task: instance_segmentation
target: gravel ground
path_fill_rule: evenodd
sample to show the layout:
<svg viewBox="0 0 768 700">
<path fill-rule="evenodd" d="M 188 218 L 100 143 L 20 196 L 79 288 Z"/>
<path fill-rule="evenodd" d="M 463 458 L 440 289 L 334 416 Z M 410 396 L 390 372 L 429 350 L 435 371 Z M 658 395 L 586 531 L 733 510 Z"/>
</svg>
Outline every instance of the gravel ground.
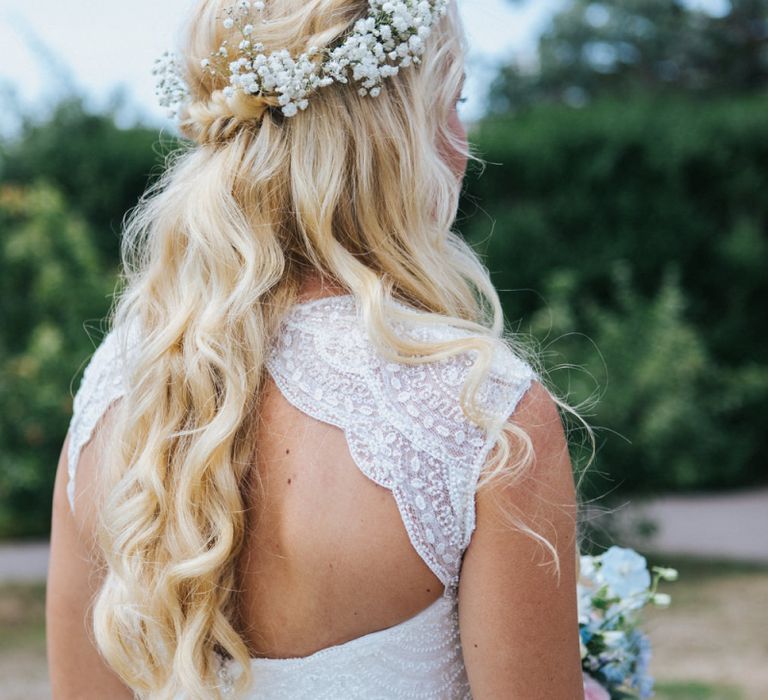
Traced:
<svg viewBox="0 0 768 700">
<path fill-rule="evenodd" d="M 724 565 L 700 563 L 678 566 L 681 575 L 677 582 L 662 583 L 659 589 L 672 595 L 672 603 L 668 609 L 650 608 L 645 610 L 644 628 L 648 633 L 652 643 L 651 674 L 660 680 L 694 680 L 710 684 L 730 685 L 740 689 L 744 700 L 768 700 L 768 567 L 762 571 L 727 571 Z"/>
</svg>

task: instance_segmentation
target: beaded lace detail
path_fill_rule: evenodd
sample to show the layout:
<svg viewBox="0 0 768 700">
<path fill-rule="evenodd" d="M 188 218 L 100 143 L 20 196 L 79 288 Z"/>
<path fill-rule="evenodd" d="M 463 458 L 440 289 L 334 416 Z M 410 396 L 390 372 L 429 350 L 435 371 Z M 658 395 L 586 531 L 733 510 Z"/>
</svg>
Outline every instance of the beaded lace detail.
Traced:
<svg viewBox="0 0 768 700">
<path fill-rule="evenodd" d="M 474 495 L 477 478 L 496 435 L 487 435 L 464 416 L 459 404 L 459 392 L 473 360 L 467 351 L 438 362 L 418 364 L 390 363 L 380 356 L 367 336 L 353 295 L 320 298 L 291 308 L 267 359 L 267 368 L 286 399 L 304 413 L 343 429 L 353 459 L 368 478 L 392 491 L 410 539 L 417 552 L 446 587 L 447 597 L 457 585 L 462 556 L 474 529 Z M 508 417 L 534 377 L 531 368 L 508 352 L 497 358 L 479 394 L 481 406 L 497 415 Z M 456 338 L 466 331 L 447 325 L 433 326 L 396 323 L 395 332 L 422 340 Z"/>
<path fill-rule="evenodd" d="M 250 659 L 255 680 L 247 700 L 364 698 L 368 700 L 399 698 L 446 699 L 471 698 L 459 639 L 457 589 L 462 558 L 475 527 L 475 492 L 478 477 L 497 435 L 483 430 L 463 416 L 458 395 L 474 359 L 472 350 L 443 360 L 418 364 L 392 363 L 379 355 L 366 333 L 355 297 L 350 294 L 302 302 L 289 309 L 267 355 L 266 366 L 284 397 L 300 411 L 343 430 L 353 459 L 366 476 L 392 492 L 412 545 L 445 586 L 444 596 L 405 622 L 296 659 Z M 105 336 L 86 369 L 74 402 L 68 454 L 69 480 L 67 490 L 73 512 L 77 460 L 104 411 L 125 392 L 126 351 L 139 336 L 133 327 L 126 338 L 115 329 Z M 502 419 L 510 415 L 536 376 L 531 368 L 502 346 L 478 393 L 480 406 Z M 469 332 L 447 324 L 431 325 L 396 321 L 395 331 L 422 340 L 444 340 Z M 235 661 L 219 659 L 222 689 L 231 688 L 238 671 Z"/>
<path fill-rule="evenodd" d="M 458 623 L 458 612 L 455 600 L 440 598 L 415 616 L 395 626 L 356 638 L 346 643 L 326 648 L 306 657 L 282 659 L 251 658 L 253 681 L 245 698 L 252 700 L 390 700 L 398 698 L 430 700 L 464 700 L 472 698 L 463 660 Z M 226 661 L 218 669 L 224 695 L 232 696 L 233 683 L 242 670 L 232 661 Z"/>
</svg>

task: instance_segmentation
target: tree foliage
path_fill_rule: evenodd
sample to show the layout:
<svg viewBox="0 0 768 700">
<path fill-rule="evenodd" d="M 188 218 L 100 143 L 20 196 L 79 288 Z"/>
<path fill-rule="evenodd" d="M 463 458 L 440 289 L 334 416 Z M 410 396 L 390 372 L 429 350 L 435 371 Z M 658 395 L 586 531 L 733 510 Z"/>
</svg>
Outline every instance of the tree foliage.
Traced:
<svg viewBox="0 0 768 700">
<path fill-rule="evenodd" d="M 746 94 L 764 91 L 768 86 L 768 0 L 731 0 L 724 15 L 714 16 L 683 0 L 569 0 L 539 39 L 536 64 L 533 69 L 516 61 L 502 68 L 491 95 L 492 110 L 502 112 L 545 101 L 563 102 L 580 105 L 593 98 L 608 94 L 662 93 L 677 94 L 681 91 L 699 95 Z"/>
<path fill-rule="evenodd" d="M 92 112 L 86 108 L 82 96 L 74 95 L 57 104 L 50 117 L 40 121 L 28 117 L 23 120 L 20 135 L 0 149 L 0 181 L 28 185 L 40 181 L 48 182 L 61 192 L 70 204 L 97 232 L 96 245 L 104 264 L 117 264 L 122 217 L 134 205 L 145 188 L 161 170 L 165 153 L 176 147 L 177 141 L 171 137 L 161 143 L 155 129 L 139 126 L 119 128 L 114 111 Z"/>
<path fill-rule="evenodd" d="M 652 93 L 646 96 L 596 99 L 578 110 L 563 104 L 538 104 L 525 111 L 487 117 L 471 137 L 489 164 L 481 179 L 469 176 L 457 226 L 485 258 L 508 316 L 537 339 L 554 382 L 576 403 L 599 394 L 590 422 L 602 429 L 596 476 L 590 477 L 588 497 L 616 488 L 618 495 L 660 489 L 721 488 L 765 481 L 766 436 L 761 410 L 768 396 L 768 329 L 760 319 L 768 288 L 768 204 L 761 195 L 768 184 L 768 97 L 671 96 Z M 52 480 L 81 372 L 100 337 L 116 279 L 118 238 L 113 227 L 136 201 L 173 141 L 159 146 L 154 130 L 117 128 L 112 114 L 90 115 L 78 101 L 68 101 L 49 120 L 27 125 L 19 138 L 0 146 L 0 397 L 5 409 L 0 420 L 0 535 L 43 535 L 48 532 Z M 555 369 L 564 362 L 582 369 Z"/>
<path fill-rule="evenodd" d="M 485 256 L 510 319 L 518 319 L 545 347 L 550 368 L 564 361 L 584 369 L 553 372 L 553 380 L 578 403 L 596 391 L 600 396 L 592 422 L 605 430 L 598 466 L 611 480 L 594 484 L 595 494 L 618 486 L 619 493 L 680 488 L 720 488 L 765 480 L 764 455 L 768 446 L 760 415 L 768 394 L 768 330 L 759 320 L 764 299 L 768 297 L 768 206 L 761 194 L 768 184 L 768 97 L 708 101 L 704 110 L 700 98 L 601 100 L 579 110 L 562 105 L 540 105 L 524 113 L 486 120 L 473 137 L 489 166 L 481 179 L 469 178 L 462 229 Z M 489 218 L 495 222 L 495 234 L 489 236 Z M 473 201 L 481 202 L 482 210 L 472 211 Z"/>
<path fill-rule="evenodd" d="M 0 326 L 3 330 L 0 341 L 0 446 L 0 531 L 5 535 L 41 535 L 48 531 L 52 488 L 58 458 L 71 413 L 76 374 L 101 338 L 101 322 L 108 310 L 114 278 L 103 270 L 95 244 L 96 237 L 80 216 L 72 214 L 62 194 L 48 186 L 21 187 L 0 184 Z"/>
<path fill-rule="evenodd" d="M 81 371 L 102 337 L 103 325 L 117 277 L 121 221 L 162 166 L 164 154 L 177 146 L 175 139 L 160 140 L 155 129 L 143 127 L 119 128 L 114 110 L 96 114 L 86 109 L 82 96 L 73 95 L 56 106 L 49 118 L 37 119 L 20 114 L 21 130 L 17 137 L 0 144 L 0 317 L 0 398 L 5 409 L 0 420 L 0 536 L 44 535 L 49 531 L 50 503 L 55 468 L 71 413 L 73 395 L 79 384 Z"/>
</svg>

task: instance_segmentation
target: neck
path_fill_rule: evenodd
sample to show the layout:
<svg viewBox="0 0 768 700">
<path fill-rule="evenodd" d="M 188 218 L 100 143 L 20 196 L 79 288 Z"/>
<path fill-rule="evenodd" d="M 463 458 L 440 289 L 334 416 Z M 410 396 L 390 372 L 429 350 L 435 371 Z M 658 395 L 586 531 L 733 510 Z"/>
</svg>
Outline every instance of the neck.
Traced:
<svg viewBox="0 0 768 700">
<path fill-rule="evenodd" d="M 300 288 L 298 297 L 298 301 L 302 302 L 312 299 L 348 293 L 350 291 L 338 283 L 323 275 L 316 270 L 313 270 L 304 275 Z"/>
</svg>

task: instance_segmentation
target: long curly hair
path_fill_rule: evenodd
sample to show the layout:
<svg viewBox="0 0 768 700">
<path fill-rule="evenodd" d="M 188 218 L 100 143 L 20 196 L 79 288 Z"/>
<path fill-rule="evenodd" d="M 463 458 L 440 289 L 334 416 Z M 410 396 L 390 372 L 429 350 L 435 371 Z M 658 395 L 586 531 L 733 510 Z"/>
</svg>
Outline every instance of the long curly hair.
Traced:
<svg viewBox="0 0 768 700">
<path fill-rule="evenodd" d="M 93 606 L 93 633 L 102 656 L 138 697 L 170 700 L 180 693 L 196 698 L 220 698 L 214 652 L 233 658 L 244 668 L 236 687 L 242 691 L 252 683 L 247 646 L 236 629 L 236 562 L 244 542 L 245 516 L 244 485 L 253 477 L 254 435 L 267 351 L 285 311 L 296 301 L 307 271 L 317 271 L 347 289 L 358 300 L 368 332 L 383 354 L 399 362 L 429 362 L 473 349 L 478 354 L 461 396 L 466 415 L 490 429 L 501 425 L 478 409 L 474 398 L 499 343 L 527 353 L 505 328 L 501 304 L 486 269 L 472 248 L 452 229 L 461 188 L 445 154 L 466 149 L 447 124 L 463 78 L 465 43 L 454 3 L 429 36 L 421 62 L 388 79 L 379 97 L 361 96 L 351 86 L 331 85 L 311 95 L 309 109 L 289 118 L 262 100 L 224 99 L 222 85 L 202 70 L 199 60 L 218 48 L 222 39 L 221 0 L 201 0 L 186 26 L 183 53 L 192 99 L 179 118 L 188 143 L 169 157 L 168 167 L 127 218 L 123 232 L 121 288 L 110 315 L 113 326 L 139 321 L 143 340 L 132 352 L 126 393 L 117 404 L 98 489 L 98 550 L 106 574 Z M 368 8 L 364 0 L 269 0 L 269 23 L 256 26 L 253 38 L 271 49 L 287 48 L 294 53 L 338 40 Z M 481 480 L 481 488 L 494 476 L 516 479 L 532 460 L 530 439 L 514 422 L 504 419 L 499 440 Z M 427 345 L 395 335 L 391 327 L 392 298 L 409 303 L 420 323 L 452 323 L 471 332 L 464 338 Z M 531 531 L 556 557 L 558 553 L 546 539 Z"/>
</svg>

